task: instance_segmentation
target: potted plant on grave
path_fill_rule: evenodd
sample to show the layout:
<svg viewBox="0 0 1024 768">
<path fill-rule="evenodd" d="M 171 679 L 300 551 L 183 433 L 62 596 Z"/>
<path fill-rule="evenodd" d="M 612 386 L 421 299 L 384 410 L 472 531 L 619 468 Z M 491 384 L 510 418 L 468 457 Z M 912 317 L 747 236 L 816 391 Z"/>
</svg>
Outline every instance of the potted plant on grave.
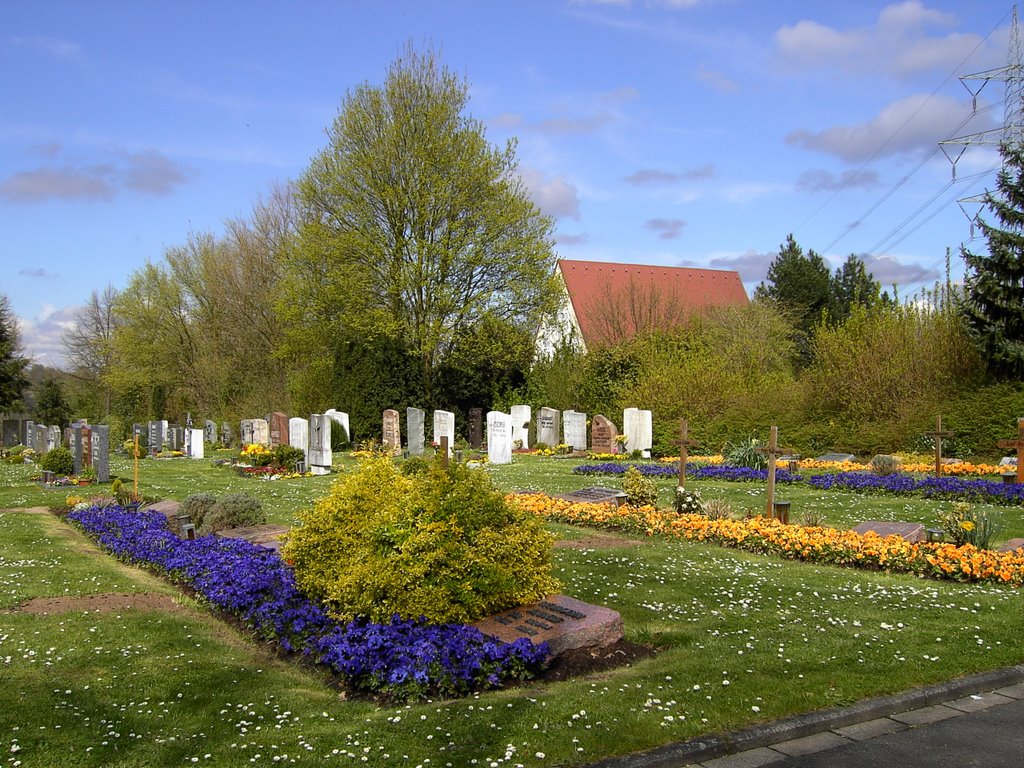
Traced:
<svg viewBox="0 0 1024 768">
<path fill-rule="evenodd" d="M 78 476 L 78 485 L 85 486 L 93 484 L 97 479 L 97 473 L 93 467 L 89 466 L 82 469 Z"/>
</svg>

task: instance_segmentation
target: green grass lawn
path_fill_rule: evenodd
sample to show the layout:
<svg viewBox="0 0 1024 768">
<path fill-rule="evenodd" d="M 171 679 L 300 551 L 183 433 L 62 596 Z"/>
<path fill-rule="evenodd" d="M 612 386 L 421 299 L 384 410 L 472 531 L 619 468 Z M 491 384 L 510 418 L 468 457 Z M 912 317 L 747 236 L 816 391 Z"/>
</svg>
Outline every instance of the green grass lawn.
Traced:
<svg viewBox="0 0 1024 768">
<path fill-rule="evenodd" d="M 275 658 L 272 652 L 182 596 L 165 609 L 93 613 L 79 609 L 42 616 L 13 609 L 32 598 L 132 592 L 178 593 L 143 570 L 124 566 L 98 551 L 76 531 L 47 514 L 5 512 L 0 514 L 0 756 L 4 766 L 100 766 L 304 764 L 433 766 L 585 764 L 605 757 L 1024 661 L 1024 606 L 1019 591 L 808 565 L 692 543 L 601 536 L 618 544 L 598 549 L 556 549 L 557 570 L 567 594 L 621 611 L 629 639 L 658 647 L 655 658 L 593 677 L 482 694 L 462 700 L 387 707 L 342 699 L 329 681 L 314 671 Z M 329 487 L 330 477 L 270 482 L 244 479 L 204 461 L 143 461 L 139 483 L 147 494 L 179 498 L 196 491 L 249 491 L 261 497 L 272 520 L 285 523 Z M 934 521 L 939 504 L 924 501 L 786 489 L 795 507 L 818 505 L 830 524 L 842 526 L 877 518 Z M 516 465 L 489 469 L 501 487 L 558 491 L 617 481 L 571 476 L 572 461 L 516 457 Z M 29 485 L 27 467 L 0 465 L 0 508 L 57 504 L 68 492 Z M 760 508 L 763 486 L 697 483 L 704 497 L 726 495 L 737 508 Z M 998 508 L 1010 530 L 1021 530 L 1021 509 Z M 560 538 L 579 538 L 587 533 L 568 526 L 551 525 Z M 115 458 L 113 473 L 130 478 L 130 463 Z"/>
</svg>

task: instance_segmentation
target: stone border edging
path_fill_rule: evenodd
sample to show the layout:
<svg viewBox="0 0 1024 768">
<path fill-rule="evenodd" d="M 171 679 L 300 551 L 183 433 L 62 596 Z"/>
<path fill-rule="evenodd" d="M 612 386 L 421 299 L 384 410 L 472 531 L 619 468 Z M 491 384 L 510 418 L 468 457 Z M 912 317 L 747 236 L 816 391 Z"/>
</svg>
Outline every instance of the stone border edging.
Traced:
<svg viewBox="0 0 1024 768">
<path fill-rule="evenodd" d="M 645 752 L 602 760 L 589 764 L 589 768 L 675 768 L 778 743 L 950 701 L 969 695 L 1024 682 L 1024 665 L 1017 665 L 910 690 L 902 693 L 865 700 L 847 707 L 832 708 L 785 718 L 729 733 L 709 735 L 671 744 Z"/>
</svg>

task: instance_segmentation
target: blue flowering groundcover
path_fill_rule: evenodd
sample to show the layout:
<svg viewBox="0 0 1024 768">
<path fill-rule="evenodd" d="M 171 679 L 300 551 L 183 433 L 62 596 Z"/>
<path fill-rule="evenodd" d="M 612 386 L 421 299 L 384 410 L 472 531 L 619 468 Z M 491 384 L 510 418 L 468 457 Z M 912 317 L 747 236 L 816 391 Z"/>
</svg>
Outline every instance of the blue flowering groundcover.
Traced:
<svg viewBox="0 0 1024 768">
<path fill-rule="evenodd" d="M 175 582 L 189 587 L 213 606 L 236 617 L 262 637 L 277 642 L 285 651 L 298 653 L 333 670 L 355 691 L 380 692 L 401 700 L 431 695 L 459 695 L 529 677 L 542 667 L 548 655 L 547 643 L 535 645 L 524 637 L 509 644 L 489 638 L 475 628 L 459 624 L 432 625 L 396 617 L 387 625 L 364 621 L 338 622 L 297 589 L 293 574 L 276 552 L 241 540 L 209 536 L 184 541 L 169 530 L 166 518 L 160 513 L 127 510 L 119 506 L 93 507 L 69 512 L 68 517 L 107 550 L 126 562 L 152 567 Z"/>
</svg>

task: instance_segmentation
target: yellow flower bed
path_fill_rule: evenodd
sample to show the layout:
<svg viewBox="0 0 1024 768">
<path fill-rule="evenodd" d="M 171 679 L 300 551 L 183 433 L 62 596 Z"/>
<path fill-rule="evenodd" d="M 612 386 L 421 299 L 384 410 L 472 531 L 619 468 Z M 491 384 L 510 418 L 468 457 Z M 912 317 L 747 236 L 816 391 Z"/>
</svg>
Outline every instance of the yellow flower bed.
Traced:
<svg viewBox="0 0 1024 768">
<path fill-rule="evenodd" d="M 572 524 L 626 531 L 648 535 L 709 542 L 763 554 L 778 554 L 788 558 L 818 563 L 858 567 L 970 582 L 984 582 L 1021 586 L 1024 582 L 1024 551 L 1000 552 L 978 549 L 972 545 L 957 546 L 944 543 L 911 543 L 898 536 L 882 537 L 872 531 L 863 535 L 847 530 L 786 524 L 774 519 L 757 517 L 740 520 L 713 520 L 701 515 L 683 514 L 647 507 L 616 506 L 612 504 L 575 503 L 538 494 L 511 494 L 506 498 L 526 510 L 546 518 Z"/>
<path fill-rule="evenodd" d="M 240 456 L 243 458 L 249 458 L 271 454 L 271 450 L 268 446 L 261 444 L 244 444 L 240 452 Z"/>
<path fill-rule="evenodd" d="M 943 464 L 942 469 L 942 474 L 951 476 L 970 475 L 997 475 L 1004 471 L 1005 467 L 979 463 L 964 462 L 956 464 Z M 935 468 L 934 463 L 919 462 L 902 465 L 903 471 L 912 472 L 933 473 Z"/>
</svg>

